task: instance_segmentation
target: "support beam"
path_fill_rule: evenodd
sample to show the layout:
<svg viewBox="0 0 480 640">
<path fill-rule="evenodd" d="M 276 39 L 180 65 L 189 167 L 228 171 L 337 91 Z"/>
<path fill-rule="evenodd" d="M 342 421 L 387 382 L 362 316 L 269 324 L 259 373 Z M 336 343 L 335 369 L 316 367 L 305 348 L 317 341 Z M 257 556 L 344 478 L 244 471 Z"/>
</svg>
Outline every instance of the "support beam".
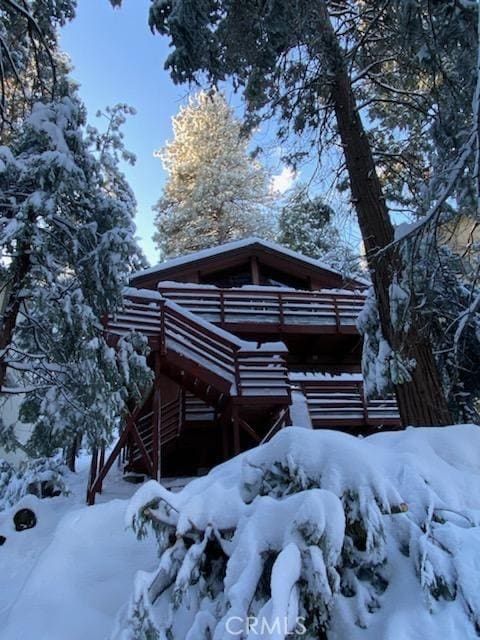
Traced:
<svg viewBox="0 0 480 640">
<path fill-rule="evenodd" d="M 130 425 L 129 424 L 129 429 L 140 451 L 142 457 L 146 465 L 149 474 L 152 478 L 155 477 L 155 474 L 151 458 L 140 435 L 136 426 L 135 421 L 132 421 Z"/>
<path fill-rule="evenodd" d="M 261 443 L 261 438 L 248 423 L 244 420 L 240 418 L 239 419 L 239 424 L 242 429 L 257 443 Z"/>
<path fill-rule="evenodd" d="M 87 493 L 87 504 L 91 506 L 95 501 L 95 495 L 98 491 L 98 487 L 103 481 L 118 455 L 120 454 L 121 450 L 125 443 L 128 436 L 128 427 L 125 427 L 121 435 L 114 448 L 110 454 L 103 468 L 97 470 L 96 459 L 95 462 L 95 474 L 89 487 Z M 92 457 L 92 464 L 91 469 L 93 469 L 94 463 L 94 458 L 96 458 L 97 450 L 94 450 Z"/>
<path fill-rule="evenodd" d="M 252 256 L 250 260 L 251 276 L 253 285 L 259 285 L 260 283 L 260 275 L 259 264 L 257 256 Z"/>
<path fill-rule="evenodd" d="M 152 454 L 153 478 L 160 482 L 161 474 L 161 404 L 160 381 L 160 355 L 157 351 L 155 354 L 155 373 L 154 388 L 152 402 Z"/>
<path fill-rule="evenodd" d="M 234 451 L 234 455 L 238 455 L 240 452 L 240 430 L 239 413 L 239 409 L 235 404 L 232 411 L 233 423 L 233 431 Z"/>
<path fill-rule="evenodd" d="M 105 463 L 105 446 L 106 445 L 102 444 L 100 451 L 98 470 L 102 469 Z M 103 486 L 103 480 L 101 480 L 98 485 L 98 492 L 102 494 Z"/>
<path fill-rule="evenodd" d="M 95 495 L 101 488 L 103 481 L 114 462 L 121 452 L 133 427 L 135 427 L 135 421 L 141 409 L 141 405 L 138 405 L 131 415 L 127 417 L 126 424 L 116 444 L 102 468 L 98 463 L 98 449 L 94 448 L 92 452 L 92 460 L 90 470 L 90 474 L 89 485 L 87 491 L 87 505 L 93 505 L 95 501 Z"/>
</svg>

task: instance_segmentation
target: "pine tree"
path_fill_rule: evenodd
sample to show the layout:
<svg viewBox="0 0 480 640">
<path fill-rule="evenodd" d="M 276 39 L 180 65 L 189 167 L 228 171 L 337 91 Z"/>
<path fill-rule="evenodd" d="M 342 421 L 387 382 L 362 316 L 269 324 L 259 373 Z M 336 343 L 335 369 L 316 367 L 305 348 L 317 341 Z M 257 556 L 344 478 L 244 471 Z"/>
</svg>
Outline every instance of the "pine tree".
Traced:
<svg viewBox="0 0 480 640">
<path fill-rule="evenodd" d="M 478 156 L 478 92 L 467 73 L 450 73 L 450 61 L 467 60 L 461 29 L 449 30 L 450 19 L 466 25 L 475 53 L 469 61 L 476 78 L 477 40 L 470 37 L 478 19 L 478 2 L 406 3 L 400 0 L 376 3 L 284 2 L 250 5 L 222 3 L 207 18 L 197 3 L 176 2 L 175 11 L 165 0 L 154 0 L 150 12 L 150 27 L 170 37 L 173 48 L 166 62 L 176 83 L 197 79 L 204 73 L 213 84 L 230 76 L 244 91 L 252 126 L 267 117 L 280 117 L 279 137 L 284 142 L 292 133 L 303 134 L 300 156 L 306 156 L 305 139 L 309 134 L 310 150 L 321 151 L 340 141 L 351 194 L 363 239 L 377 302 L 378 316 L 382 335 L 404 375 L 393 380 L 402 418 L 405 424 L 445 424 L 451 420 L 431 346 L 415 298 L 411 297 L 411 324 L 399 327 L 390 316 L 390 286 L 399 281 L 405 283 L 410 277 L 410 264 L 403 262 L 403 255 L 395 242 L 387 198 L 388 190 L 384 191 L 374 141 L 360 114 L 373 103 L 392 102 L 430 114 L 440 114 L 433 122 L 450 152 L 443 154 L 441 145 L 435 140 L 437 159 L 446 161 L 441 180 L 432 184 L 433 206 L 425 218 L 435 228 L 440 219 L 439 212 L 448 208 L 450 195 L 460 193 L 465 182 L 474 182 L 474 158 Z M 448 85 L 452 95 L 461 90 L 468 98 L 455 119 L 455 109 L 447 109 L 450 118 L 443 119 L 439 103 L 445 95 L 441 88 Z M 411 39 L 416 36 L 426 47 L 415 52 L 404 76 L 394 63 L 396 58 L 388 44 L 393 28 L 396 35 L 395 46 L 402 51 L 402 59 L 412 56 Z M 422 94 L 424 87 L 432 84 L 439 89 L 432 104 Z M 429 57 L 430 53 L 447 46 L 451 54 Z M 389 129 L 403 126 L 403 120 L 389 118 Z M 421 64 L 433 58 L 443 64 Z M 375 94 L 375 86 L 386 92 L 384 96 Z M 397 153 L 397 162 L 409 163 Z M 385 138 L 384 151 L 392 140 Z M 463 86 L 458 78 L 468 79 Z M 440 27 L 441 39 L 436 38 Z"/>
<path fill-rule="evenodd" d="M 10 147 L 1 148 L 0 179 L 0 244 L 2 248 L 2 281 L 8 283 L 8 295 L 2 319 L 0 384 L 3 392 L 25 394 L 20 416 L 35 427 L 29 446 L 32 455 L 50 454 L 55 447 L 67 445 L 80 434 L 86 434 L 90 446 L 110 441 L 121 414 L 129 410 L 129 403 L 139 399 L 152 380 L 145 358 L 147 347 L 144 338 L 134 334 L 123 339 L 116 350 L 105 342 L 102 319 L 122 304 L 122 289 L 130 272 L 142 263 L 134 238 L 134 197 L 117 167 L 119 155 L 124 155 L 119 128 L 128 110 L 123 104 L 109 112 L 109 126 L 105 134 L 97 134 L 93 128 L 86 129 L 85 110 L 75 94 L 50 103 L 37 103 Z"/>
<path fill-rule="evenodd" d="M 402 210 L 417 218 L 428 212 L 451 177 L 452 168 L 458 163 L 464 145 L 469 144 L 478 63 L 476 55 L 479 46 L 477 26 L 478 2 L 456 2 L 448 0 L 444 2 L 390 2 L 386 11 L 384 2 L 377 3 L 368 16 L 360 17 L 352 37 L 361 48 L 360 61 L 364 71 L 357 80 L 369 121 L 369 132 L 386 196 Z M 441 206 L 441 216 L 448 219 L 459 215 L 475 215 L 475 181 L 473 177 L 474 155 L 465 156 L 466 171 L 461 171 L 450 188 L 448 201 Z M 371 20 L 375 21 L 375 37 L 366 46 L 362 46 L 363 33 Z"/>
<path fill-rule="evenodd" d="M 25 0 L 21 3 L 11 0 L 3 0 L 0 4 L 0 137 L 2 145 L 9 142 L 13 129 L 20 125 L 36 101 L 41 99 L 50 100 L 63 93 L 62 87 L 68 62 L 58 49 L 58 29 L 74 17 L 77 4 L 76 0 L 50 0 L 46 2 L 35 0 Z"/>
<path fill-rule="evenodd" d="M 306 185 L 299 184 L 293 188 L 281 210 L 279 218 L 279 232 L 277 238 L 279 243 L 305 255 L 316 258 L 320 258 L 330 252 L 339 242 L 339 234 L 333 223 L 334 213 L 331 207 L 325 203 L 319 195 L 310 199 Z"/>
<path fill-rule="evenodd" d="M 163 196 L 155 207 L 157 211 L 156 221 L 157 231 L 154 238 L 163 257 L 170 257 L 222 244 L 229 241 L 253 235 L 264 237 L 270 236 L 272 224 L 268 222 L 265 206 L 269 200 L 267 175 L 258 161 L 251 158 L 248 152 L 249 138 L 242 135 L 242 125 L 226 102 L 222 94 L 217 92 L 202 92 L 192 98 L 173 120 L 174 139 L 157 155 L 162 159 L 168 177 Z"/>
<path fill-rule="evenodd" d="M 366 275 L 362 272 L 359 259 L 342 239 L 335 223 L 335 214 L 332 208 L 326 204 L 321 196 L 310 198 L 307 186 L 299 183 L 292 190 L 281 209 L 278 222 L 278 234 L 276 238 L 280 244 L 308 256 L 319 259 L 342 273 L 346 279 L 356 275 Z"/>
</svg>

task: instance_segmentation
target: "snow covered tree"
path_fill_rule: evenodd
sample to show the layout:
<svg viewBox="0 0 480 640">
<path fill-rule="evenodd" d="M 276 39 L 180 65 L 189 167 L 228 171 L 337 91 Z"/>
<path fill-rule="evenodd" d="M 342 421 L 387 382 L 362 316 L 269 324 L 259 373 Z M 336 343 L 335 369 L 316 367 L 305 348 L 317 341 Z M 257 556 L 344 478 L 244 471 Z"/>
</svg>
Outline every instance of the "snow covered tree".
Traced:
<svg viewBox="0 0 480 640">
<path fill-rule="evenodd" d="M 467 269 L 448 247 L 453 244 L 458 254 L 475 254 L 475 231 L 480 210 L 478 180 L 475 167 L 478 163 L 478 119 L 480 88 L 478 2 L 391 3 L 388 10 L 368 17 L 375 20 L 377 38 L 362 53 L 365 72 L 359 83 L 363 88 L 363 103 L 370 121 L 370 136 L 384 191 L 394 209 L 408 215 L 415 224 L 397 229 L 399 251 L 406 268 L 397 280 L 396 292 L 401 294 L 403 313 L 392 320 L 400 325 L 413 319 L 407 307 L 414 306 L 419 310 L 418 319 L 422 332 L 430 338 L 452 415 L 459 420 L 478 420 L 478 386 L 473 382 L 478 376 L 478 322 L 475 310 L 480 308 L 479 264 L 474 257 Z M 365 353 L 365 360 L 372 359 L 372 354 Z M 356 38 L 363 39 L 360 27 Z"/>
<path fill-rule="evenodd" d="M 368 114 L 370 135 L 385 194 L 394 205 L 417 219 L 428 212 L 452 176 L 451 171 L 459 161 L 463 167 L 450 187 L 448 201 L 442 204 L 439 213 L 444 218 L 475 214 L 474 153 L 462 154 L 464 147 L 473 145 L 471 122 L 475 107 L 473 103 L 478 69 L 478 32 L 477 27 L 478 3 L 446 1 L 436 3 L 420 2 L 412 3 L 398 2 L 378 4 L 369 15 L 359 16 L 353 37 L 361 47 L 361 61 L 364 71 L 361 77 L 355 77 L 364 101 L 362 107 Z M 360 43 L 371 22 L 375 21 L 375 37 L 364 48 Z"/>
<path fill-rule="evenodd" d="M 445 17 L 468 24 L 469 35 L 475 29 L 478 7 L 477 2 L 407 3 L 399 0 L 375 3 L 354 2 L 281 2 L 253 5 L 222 3 L 207 16 L 198 3 L 177 1 L 174 8 L 163 0 L 154 0 L 150 12 L 150 26 L 171 38 L 173 49 L 165 63 L 176 82 L 196 80 L 205 72 L 212 84 L 231 76 L 244 91 L 252 125 L 264 117 L 280 116 L 280 140 L 286 140 L 290 133 L 303 134 L 301 156 L 305 155 L 305 136 L 310 134 L 311 150 L 332 148 L 332 143 L 340 142 L 353 203 L 356 209 L 376 298 L 381 333 L 399 366 L 391 371 L 402 371 L 402 376 L 392 379 L 404 424 L 445 424 L 451 420 L 429 339 L 413 297 L 410 324 L 401 327 L 393 321 L 390 312 L 390 288 L 396 281 L 408 279 L 410 265 L 402 263 L 402 256 L 394 243 L 394 232 L 378 166 L 373 141 L 359 114 L 373 104 L 392 102 L 423 110 L 422 84 L 451 85 L 453 95 L 459 75 L 449 73 L 449 56 L 442 54 L 442 66 L 421 63 L 429 58 L 428 48 L 448 46 L 451 51 L 465 52 L 461 27 L 448 32 L 450 22 Z M 440 220 L 438 214 L 448 203 L 449 197 L 461 184 L 472 180 L 471 168 L 478 136 L 478 109 L 473 98 L 480 95 L 470 81 L 458 89 L 464 91 L 470 105 L 462 114 L 464 124 L 459 130 L 457 117 L 451 134 L 459 144 L 451 147 L 443 180 L 432 190 L 434 205 L 426 219 L 435 224 Z M 396 34 L 395 46 L 402 49 L 404 59 L 412 55 L 411 36 L 419 33 L 418 42 L 427 49 L 417 49 L 406 74 L 399 74 L 388 42 L 393 27 Z M 435 113 L 443 93 L 436 93 L 436 102 L 425 111 Z M 473 39 L 475 56 L 470 56 L 470 63 L 476 69 L 477 41 Z M 376 96 L 373 88 L 378 85 L 387 94 Z M 398 121 L 390 117 L 388 129 L 393 130 Z M 441 42 L 435 41 L 439 25 L 442 31 Z M 439 117 L 434 125 L 450 125 Z M 428 39 L 421 35 L 421 29 L 428 31 Z"/>
<path fill-rule="evenodd" d="M 457 422 L 471 422 L 480 424 L 480 314 L 471 307 L 480 296 L 480 284 L 478 280 L 478 271 L 480 267 L 480 247 L 477 242 L 477 273 L 473 276 L 465 267 L 460 256 L 456 254 L 447 246 L 436 247 L 427 241 L 429 246 L 421 251 L 422 259 L 415 258 L 411 287 L 420 306 L 420 311 L 432 342 L 451 412 Z M 407 254 L 405 260 L 412 259 Z"/>
<path fill-rule="evenodd" d="M 281 209 L 278 222 L 278 234 L 276 238 L 279 243 L 305 255 L 322 260 L 334 268 L 342 272 L 346 278 L 356 275 L 362 275 L 359 259 L 341 238 L 337 227 L 334 222 L 335 214 L 332 208 L 319 196 L 310 199 L 306 185 L 299 184 L 295 186 L 287 197 L 286 201 Z"/>
<path fill-rule="evenodd" d="M 29 112 L 35 102 L 42 99 L 51 100 L 62 93 L 62 86 L 68 64 L 58 50 L 58 29 L 75 16 L 76 0 L 51 0 L 47 2 L 40 0 L 25 0 L 21 3 L 11 0 L 3 0 L 0 4 L 0 55 L 2 62 L 0 66 L 0 139 L 3 145 L 9 141 L 12 129 L 19 125 Z"/>
<path fill-rule="evenodd" d="M 241 638 L 251 640 L 259 637 L 270 640 L 336 638 L 377 638 L 397 640 L 400 629 L 412 629 L 412 620 L 421 623 L 423 637 L 477 638 L 480 613 L 476 575 L 470 568 L 479 533 L 476 507 L 470 502 L 479 489 L 477 450 L 480 445 L 480 430 L 473 424 L 444 429 L 412 429 L 359 439 L 343 433 L 290 427 L 281 431 L 271 441 L 212 470 L 208 476 L 193 481 L 177 494 L 152 481 L 141 488 L 128 507 L 127 518 L 139 538 L 154 530 L 161 556 L 153 573 L 138 572 L 131 599 L 119 616 L 110 640 L 181 640 Z M 398 608 L 399 592 L 411 605 Z M 475 491 L 455 490 L 464 483 L 475 486 Z M 455 625 L 445 626 L 445 620 L 455 619 Z"/>
<path fill-rule="evenodd" d="M 190 99 L 188 103 L 173 120 L 174 139 L 157 155 L 161 158 L 168 176 L 163 195 L 155 207 L 157 211 L 156 222 L 157 231 L 154 238 L 163 257 L 170 257 L 222 244 L 228 241 L 250 236 L 272 237 L 272 221 L 266 212 L 266 204 L 270 202 L 267 175 L 259 162 L 248 154 L 249 138 L 242 134 L 242 126 L 220 92 L 200 92 Z"/>
<path fill-rule="evenodd" d="M 129 109 L 122 104 L 109 112 L 109 125 L 104 135 L 87 128 L 85 110 L 74 94 L 50 103 L 37 103 L 9 148 L 2 147 L 0 153 L 0 245 L 2 249 L 2 279 L 7 291 L 0 337 L 0 383 L 2 392 L 25 394 L 20 416 L 35 427 L 28 446 L 33 455 L 49 455 L 56 447 L 68 445 L 79 434 L 86 434 L 89 445 L 109 442 L 121 416 L 151 383 L 151 373 L 146 364 L 147 345 L 143 337 L 134 334 L 123 339 L 115 350 L 105 342 L 103 319 L 122 304 L 122 291 L 130 271 L 141 265 L 141 256 L 134 240 L 134 197 L 118 168 L 119 157 L 129 158 L 122 145 L 120 128 Z"/>
<path fill-rule="evenodd" d="M 301 184 L 295 186 L 287 198 L 281 210 L 279 218 L 279 232 L 277 238 L 279 243 L 305 255 L 317 258 L 322 257 L 338 245 L 340 239 L 338 231 L 332 223 L 335 214 L 330 206 L 326 204 L 320 196 L 310 198 L 306 186 Z"/>
</svg>

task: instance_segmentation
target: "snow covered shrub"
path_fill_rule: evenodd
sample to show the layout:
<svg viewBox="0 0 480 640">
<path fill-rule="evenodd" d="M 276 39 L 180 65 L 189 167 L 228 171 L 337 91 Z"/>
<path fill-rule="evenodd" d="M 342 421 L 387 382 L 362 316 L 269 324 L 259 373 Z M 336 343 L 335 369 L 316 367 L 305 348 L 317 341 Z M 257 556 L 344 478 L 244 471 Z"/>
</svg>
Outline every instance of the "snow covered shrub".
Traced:
<svg viewBox="0 0 480 640">
<path fill-rule="evenodd" d="M 52 457 L 21 461 L 17 468 L 0 458 L 0 511 L 15 505 L 24 495 L 33 494 L 40 498 L 46 497 L 55 494 L 69 494 L 64 477 L 66 469 L 63 464 L 60 457 Z"/>
<path fill-rule="evenodd" d="M 412 429 L 357 439 L 342 433 L 292 428 L 283 429 L 271 442 L 218 467 L 175 494 L 151 480 L 139 490 L 128 508 L 127 521 L 141 538 L 153 528 L 158 540 L 160 561 L 156 573 L 138 573 L 132 598 L 120 615 L 111 638 L 115 640 L 210 640 L 269 638 L 337 639 L 378 638 L 393 640 L 413 637 L 398 631 L 420 625 L 425 638 L 475 638 L 480 627 L 480 600 L 477 577 L 471 569 L 480 561 L 480 429 L 472 424 L 447 428 Z"/>
<path fill-rule="evenodd" d="M 373 288 L 369 288 L 364 305 L 357 319 L 357 327 L 363 338 L 362 361 L 362 370 L 364 381 L 364 387 L 367 398 L 379 397 L 393 390 L 390 369 L 390 361 L 392 353 L 392 348 L 382 335 L 377 307 Z"/>
<path fill-rule="evenodd" d="M 418 327 L 422 334 L 427 335 L 432 346 L 443 389 L 454 421 L 479 423 L 480 419 L 480 351 L 480 292 L 478 280 L 474 274 L 478 272 L 478 250 L 473 246 L 469 267 L 447 245 L 437 247 L 430 234 L 423 238 L 402 245 L 401 252 L 402 262 L 409 267 L 403 270 L 401 278 L 396 275 L 389 289 L 391 323 L 398 336 L 407 332 L 412 324 L 414 311 L 418 316 Z M 363 308 L 357 319 L 357 326 L 363 337 L 362 370 L 365 381 L 365 390 L 368 398 L 381 397 L 393 389 L 393 385 L 410 381 L 416 365 L 415 359 L 401 356 L 403 349 L 398 346 L 395 350 L 382 335 L 375 296 L 370 288 Z"/>
</svg>

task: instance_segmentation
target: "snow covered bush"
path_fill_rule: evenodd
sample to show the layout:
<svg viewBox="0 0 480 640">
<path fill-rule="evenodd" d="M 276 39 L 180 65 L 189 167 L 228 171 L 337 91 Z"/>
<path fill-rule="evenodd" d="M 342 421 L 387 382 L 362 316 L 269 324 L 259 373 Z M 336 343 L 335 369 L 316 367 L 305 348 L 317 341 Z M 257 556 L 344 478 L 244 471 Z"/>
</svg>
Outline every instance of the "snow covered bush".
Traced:
<svg viewBox="0 0 480 640">
<path fill-rule="evenodd" d="M 114 349 L 107 341 L 103 327 L 107 316 L 116 312 L 123 304 L 122 292 L 130 273 L 144 264 L 134 237 L 135 198 L 119 168 L 119 162 L 132 159 L 123 146 L 121 127 L 131 109 L 123 104 L 106 111 L 107 129 L 103 134 L 87 126 L 85 109 L 73 91 L 70 96 L 48 103 L 37 102 L 9 147 L 0 147 L 0 249 L 2 257 L 0 279 L 7 283 L 0 322 L 0 384 L 3 392 L 24 395 L 19 419 L 35 427 L 27 448 L 32 456 L 51 455 L 56 448 L 71 445 L 82 433 L 90 447 L 110 442 L 116 434 L 119 418 L 129 410 L 128 402 L 148 390 L 153 375 L 147 365 L 148 343 L 139 334 L 127 336 Z M 12 389 L 6 383 L 8 373 L 14 384 Z"/>
<path fill-rule="evenodd" d="M 33 494 L 40 498 L 55 494 L 68 494 L 68 490 L 64 476 L 66 469 L 60 457 L 52 457 L 21 461 L 16 467 L 0 458 L 0 511 L 11 507 L 27 494 Z"/>
<path fill-rule="evenodd" d="M 127 510 L 127 521 L 141 539 L 153 528 L 158 540 L 160 559 L 156 573 L 138 573 L 131 601 L 119 615 L 112 640 L 189 640 L 263 637 L 278 640 L 286 637 L 310 639 L 378 638 L 393 640 L 412 638 L 407 629 L 421 625 L 423 638 L 475 638 L 480 628 L 480 602 L 477 575 L 469 569 L 480 561 L 480 466 L 477 453 L 480 447 L 480 429 L 472 424 L 447 428 L 412 429 L 357 439 L 343 433 L 292 428 L 283 429 L 271 442 L 221 465 L 175 495 L 152 480 L 139 490 Z"/>
<path fill-rule="evenodd" d="M 357 318 L 357 327 L 363 338 L 362 361 L 362 370 L 364 381 L 364 386 L 367 398 L 380 398 L 393 391 L 395 385 L 402 384 L 411 380 L 416 364 L 413 358 L 405 359 L 399 352 L 394 350 L 382 334 L 377 304 L 372 286 L 368 291 L 363 308 Z M 402 304 L 404 300 L 401 289 L 395 283 L 390 286 L 390 300 L 392 319 L 392 325 L 395 326 L 394 318 L 398 318 L 402 312 L 407 313 Z"/>
</svg>

